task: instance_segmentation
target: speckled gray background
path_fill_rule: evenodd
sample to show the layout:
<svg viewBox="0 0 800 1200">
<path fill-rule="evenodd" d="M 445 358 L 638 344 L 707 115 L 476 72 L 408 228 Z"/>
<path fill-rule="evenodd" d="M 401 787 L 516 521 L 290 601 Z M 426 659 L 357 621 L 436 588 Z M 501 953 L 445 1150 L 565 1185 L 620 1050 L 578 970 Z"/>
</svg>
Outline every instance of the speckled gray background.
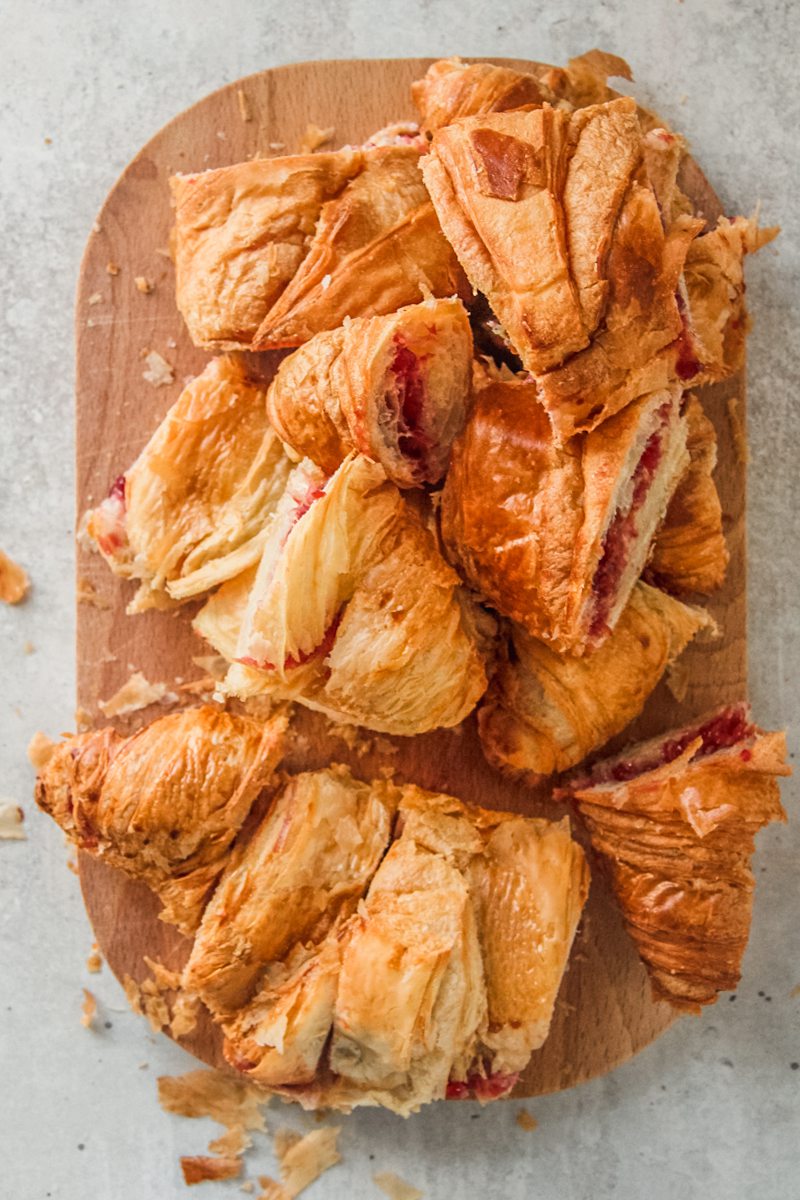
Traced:
<svg viewBox="0 0 800 1200">
<path fill-rule="evenodd" d="M 89 977 L 83 965 L 92 940 L 58 829 L 33 809 L 25 746 L 32 731 L 70 728 L 73 710 L 72 453 L 72 302 L 80 255 L 95 213 L 124 163 L 163 122 L 213 88 L 262 67 L 308 58 L 462 53 L 522 55 L 557 62 L 596 45 L 625 55 L 636 69 L 638 96 L 686 134 L 729 211 L 748 210 L 760 198 L 766 222 L 781 221 L 784 235 L 750 266 L 748 285 L 757 325 L 750 347 L 750 651 L 753 701 L 762 724 L 788 725 L 798 745 L 798 550 L 795 479 L 800 446 L 796 413 L 800 388 L 797 167 L 799 6 L 793 2 L 512 0 L 281 0 L 71 0 L 3 0 L 0 4 L 0 545 L 28 565 L 36 587 L 23 608 L 1 610 L 0 793 L 26 804 L 29 841 L 0 844 L 0 1194 L 4 1200 L 170 1200 L 187 1194 L 177 1172 L 178 1154 L 204 1151 L 211 1127 L 166 1117 L 155 1102 L 155 1075 L 189 1067 L 187 1057 L 132 1016 L 109 972 Z M 682 1020 L 653 1046 L 610 1076 L 568 1093 L 528 1102 L 539 1129 L 526 1134 L 513 1121 L 519 1105 L 439 1107 L 405 1123 L 383 1113 L 363 1113 L 343 1122 L 343 1163 L 313 1186 L 308 1200 L 379 1196 L 372 1171 L 394 1169 L 433 1198 L 684 1200 L 785 1200 L 800 1195 L 800 996 L 790 996 L 800 979 L 797 890 L 800 823 L 795 782 L 783 792 L 794 823 L 761 834 L 756 862 L 758 886 L 752 941 L 735 1001 L 726 996 L 700 1019 Z M 101 1031 L 85 1032 L 79 1024 L 82 985 L 91 985 L 101 1001 Z M 250 1174 L 275 1170 L 267 1143 L 248 1159 Z M 203 1185 L 202 1198 L 237 1194 L 235 1185 Z M 287 1114 L 298 1127 L 311 1119 Z"/>
</svg>

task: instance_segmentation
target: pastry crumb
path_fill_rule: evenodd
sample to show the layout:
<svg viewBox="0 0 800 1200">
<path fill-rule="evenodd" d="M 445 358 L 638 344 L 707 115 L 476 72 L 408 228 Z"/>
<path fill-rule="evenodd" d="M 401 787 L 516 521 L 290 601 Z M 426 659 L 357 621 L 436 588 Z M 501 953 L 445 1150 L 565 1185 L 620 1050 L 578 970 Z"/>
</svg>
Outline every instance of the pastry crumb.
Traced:
<svg viewBox="0 0 800 1200">
<path fill-rule="evenodd" d="M 66 866 L 74 875 L 78 876 L 79 872 L 77 861 L 74 857 L 69 856 L 66 861 Z"/>
<path fill-rule="evenodd" d="M 90 990 L 83 988 L 84 1001 L 82 1007 L 81 1024 L 86 1028 L 92 1028 L 97 1011 L 97 1001 L 95 996 Z"/>
<path fill-rule="evenodd" d="M 237 88 L 237 99 L 241 120 L 246 123 L 252 121 L 252 112 L 247 95 L 243 88 Z"/>
<path fill-rule="evenodd" d="M 24 569 L 0 549 L 0 600 L 11 605 L 19 604 L 26 596 L 30 588 L 30 580 Z"/>
<path fill-rule="evenodd" d="M 291 1195 L 284 1186 L 273 1178 L 268 1176 L 259 1176 L 259 1184 L 262 1189 L 256 1200 L 292 1200 Z"/>
<path fill-rule="evenodd" d="M 279 1162 L 281 1178 L 290 1197 L 296 1197 L 323 1173 L 342 1160 L 336 1145 L 341 1126 L 328 1126 L 316 1129 L 301 1137 L 290 1130 L 279 1130 L 274 1138 L 275 1152 Z"/>
<path fill-rule="evenodd" d="M 277 151 L 285 149 L 285 142 L 274 141 L 276 142 L 268 142 L 269 149 L 273 151 Z"/>
<path fill-rule="evenodd" d="M 301 153 L 312 153 L 321 146 L 331 141 L 335 133 L 335 127 L 321 128 L 311 121 L 307 126 L 304 134 L 301 139 L 299 149 Z"/>
<path fill-rule="evenodd" d="M 194 996 L 185 992 L 180 992 L 173 1005 L 172 1016 L 169 1027 L 171 1035 L 177 1039 L 184 1037 L 193 1032 L 196 1028 L 200 1001 Z"/>
<path fill-rule="evenodd" d="M 749 449 L 747 441 L 744 422 L 740 406 L 739 397 L 732 396 L 727 398 L 727 408 L 734 450 L 739 464 L 746 465 L 749 461 Z"/>
<path fill-rule="evenodd" d="M 112 276 L 117 276 L 120 272 L 120 266 L 115 262 L 109 261 L 106 267 L 107 273 Z"/>
<path fill-rule="evenodd" d="M 794 986 L 789 993 L 789 998 L 797 998 L 800 994 L 800 984 Z"/>
<path fill-rule="evenodd" d="M 79 706 L 74 712 L 76 732 L 85 732 L 93 728 L 94 722 L 92 715 L 85 709 Z"/>
<path fill-rule="evenodd" d="M 239 1156 L 252 1145 L 252 1140 L 241 1125 L 236 1125 L 229 1128 L 225 1133 L 210 1141 L 208 1149 L 212 1154 L 227 1157 Z"/>
<path fill-rule="evenodd" d="M 91 605 L 100 609 L 110 609 L 112 605 L 110 601 L 98 593 L 93 583 L 88 579 L 84 577 L 79 577 L 77 582 L 76 593 L 77 602 Z"/>
<path fill-rule="evenodd" d="M 376 1186 L 388 1196 L 390 1200 L 421 1200 L 424 1194 L 422 1191 L 410 1184 L 394 1173 L 389 1171 L 375 1173 L 372 1178 Z"/>
<path fill-rule="evenodd" d="M 27 747 L 27 756 L 31 764 L 37 771 L 43 768 L 52 756 L 56 748 L 56 743 L 41 731 L 36 731 L 31 738 Z"/>
<path fill-rule="evenodd" d="M 89 296 L 88 300 L 88 304 L 91 306 L 101 303 L 103 299 L 101 292 L 95 292 Z"/>
<path fill-rule="evenodd" d="M 24 813 L 21 807 L 13 801 L 0 800 L 0 840 L 28 840 L 23 827 Z"/>
<path fill-rule="evenodd" d="M 239 1126 L 246 1130 L 264 1131 L 266 1127 L 261 1108 L 269 1102 L 270 1097 L 250 1083 L 214 1070 L 200 1068 L 179 1076 L 162 1076 L 157 1079 L 159 1103 L 165 1111 L 188 1118 L 209 1117 L 227 1128 Z"/>
<path fill-rule="evenodd" d="M 122 716 L 138 711 L 155 703 L 171 704 L 178 700 L 168 689 L 165 683 L 150 683 L 141 671 L 135 671 L 116 693 L 106 701 L 99 701 L 97 705 L 106 717 Z"/>
<path fill-rule="evenodd" d="M 690 681 L 690 673 L 687 665 L 679 660 L 671 665 L 667 670 L 665 678 L 667 688 L 678 703 L 683 703 L 687 695 Z"/>
<path fill-rule="evenodd" d="M 23 654 L 29 655 L 35 653 L 36 648 L 33 642 L 29 640 L 23 641 Z"/>
<path fill-rule="evenodd" d="M 139 292 L 145 295 L 150 295 L 154 290 L 154 284 L 149 279 L 144 276 L 137 276 L 134 280 L 135 286 Z"/>
<path fill-rule="evenodd" d="M 248 1194 L 252 1193 L 255 1189 L 255 1183 L 251 1180 L 247 1180 L 240 1185 L 240 1191 Z"/>
<path fill-rule="evenodd" d="M 143 960 L 151 973 L 153 980 L 159 989 L 164 990 L 176 990 L 180 988 L 181 980 L 181 973 L 170 969 L 158 961 L 144 955 Z"/>
<path fill-rule="evenodd" d="M 102 957 L 99 951 L 97 942 L 93 942 L 91 951 L 86 961 L 86 968 L 91 973 L 100 973 L 102 966 Z"/>
<path fill-rule="evenodd" d="M 144 358 L 148 368 L 142 374 L 142 378 L 156 388 L 172 384 L 175 378 L 174 371 L 171 365 L 156 350 L 150 350 L 145 353 Z"/>
<path fill-rule="evenodd" d="M 185 1183 L 189 1186 L 208 1181 L 232 1179 L 237 1177 L 242 1171 L 242 1162 L 240 1158 L 218 1157 L 212 1157 L 201 1155 L 181 1156 L 180 1163 Z"/>
<path fill-rule="evenodd" d="M 515 1120 L 517 1125 L 523 1130 L 527 1132 L 532 1132 L 538 1128 L 538 1123 L 534 1116 L 525 1108 L 521 1108 L 516 1114 Z"/>
</svg>

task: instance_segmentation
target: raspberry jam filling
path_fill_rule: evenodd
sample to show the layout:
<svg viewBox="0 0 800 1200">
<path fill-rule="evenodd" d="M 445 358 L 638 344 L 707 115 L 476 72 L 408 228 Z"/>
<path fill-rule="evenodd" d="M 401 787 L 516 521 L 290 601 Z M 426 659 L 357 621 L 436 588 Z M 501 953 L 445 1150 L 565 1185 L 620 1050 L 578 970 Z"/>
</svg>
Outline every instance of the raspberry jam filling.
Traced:
<svg viewBox="0 0 800 1200">
<path fill-rule="evenodd" d="M 676 293 L 676 300 L 681 318 L 682 327 L 679 335 L 674 344 L 676 349 L 676 359 L 675 368 L 678 378 L 684 382 L 693 379 L 702 369 L 702 365 L 697 356 L 693 339 L 688 320 L 686 305 L 680 293 Z"/>
<path fill-rule="evenodd" d="M 519 1078 L 519 1074 L 496 1073 L 485 1077 L 478 1074 L 470 1074 L 465 1081 L 451 1080 L 447 1083 L 446 1095 L 447 1099 L 467 1099 L 473 1096 L 480 1100 L 491 1100 L 506 1094 L 512 1090 Z"/>
<path fill-rule="evenodd" d="M 328 627 L 321 642 L 315 647 L 308 651 L 300 651 L 297 656 L 290 655 L 284 661 L 283 670 L 291 670 L 303 665 L 313 659 L 327 657 L 333 647 L 341 619 L 341 613 L 339 613 Z M 266 660 L 258 662 L 254 657 L 244 656 L 236 660 L 243 665 L 262 670 L 276 670 L 276 664 Z"/>
<path fill-rule="evenodd" d="M 667 737 L 645 755 L 637 758 L 623 758 L 607 763 L 601 763 L 591 773 L 591 783 L 613 782 L 626 782 L 676 760 L 696 738 L 702 738 L 702 746 L 693 754 L 692 763 L 719 750 L 733 747 L 745 741 L 755 732 L 755 728 L 748 718 L 747 705 L 740 704 L 723 709 L 701 725 L 692 727 Z M 747 762 L 751 756 L 749 750 L 743 749 L 742 755 Z"/>
<path fill-rule="evenodd" d="M 392 410 L 396 413 L 398 446 L 402 455 L 417 467 L 417 474 L 424 480 L 427 475 L 427 456 L 431 448 L 431 441 L 424 428 L 425 387 L 420 359 L 398 334 L 394 339 L 395 352 L 390 369 L 392 376 L 392 392 L 387 398 Z"/>
<path fill-rule="evenodd" d="M 120 475 L 113 483 L 106 498 L 94 512 L 95 539 L 99 548 L 104 555 L 112 558 L 127 542 L 125 528 L 126 500 L 125 494 L 126 480 L 124 475 Z"/>
<path fill-rule="evenodd" d="M 663 457 L 665 428 L 669 418 L 669 405 L 664 405 L 659 411 L 661 424 L 648 440 L 633 475 L 631 502 L 627 512 L 618 509 L 605 534 L 601 558 L 594 577 L 592 588 L 594 599 L 590 638 L 596 638 L 606 631 L 608 618 L 621 580 L 630 559 L 630 550 L 638 535 L 636 518 L 645 501 Z"/>
</svg>

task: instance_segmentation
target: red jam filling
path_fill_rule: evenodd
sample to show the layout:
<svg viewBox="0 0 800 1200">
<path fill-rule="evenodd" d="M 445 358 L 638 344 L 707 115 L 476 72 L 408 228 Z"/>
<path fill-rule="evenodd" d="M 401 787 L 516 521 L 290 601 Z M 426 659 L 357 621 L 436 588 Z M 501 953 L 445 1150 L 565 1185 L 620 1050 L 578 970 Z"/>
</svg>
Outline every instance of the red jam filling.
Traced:
<svg viewBox="0 0 800 1200">
<path fill-rule="evenodd" d="M 312 659 L 320 657 L 327 657 L 333 647 L 341 618 L 341 613 L 338 613 L 326 631 L 321 642 L 315 647 L 308 651 L 301 651 L 296 657 L 291 655 L 286 658 L 283 665 L 283 670 L 291 670 L 303 665 Z M 266 660 L 260 662 L 248 655 L 237 659 L 240 664 L 257 669 L 266 670 L 276 670 L 276 665 Z"/>
<path fill-rule="evenodd" d="M 693 379 L 702 369 L 702 364 L 697 357 L 694 343 L 687 316 L 685 303 L 680 294 L 676 292 L 676 301 L 681 317 L 682 329 L 674 344 L 676 351 L 676 359 L 675 368 L 678 378 L 684 382 Z"/>
<path fill-rule="evenodd" d="M 638 534 L 636 517 L 646 498 L 663 456 L 663 436 L 669 413 L 669 406 L 664 406 L 660 411 L 662 424 L 649 438 L 634 473 L 631 504 L 627 512 L 617 511 L 606 532 L 600 561 L 593 580 L 594 608 L 589 637 L 596 638 L 605 631 L 607 619 L 617 592 L 619 584 L 630 558 L 630 549 Z"/>
<path fill-rule="evenodd" d="M 403 456 L 418 466 L 420 476 L 424 478 L 426 473 L 426 458 L 432 444 L 424 428 L 423 419 L 425 400 L 425 386 L 419 358 L 399 337 L 395 337 L 395 354 L 390 369 L 393 375 L 394 389 L 393 401 L 397 407 L 398 446 Z"/>
<path fill-rule="evenodd" d="M 748 718 L 746 706 L 738 705 L 724 709 L 702 725 L 692 727 L 665 739 L 645 757 L 627 759 L 623 758 L 607 764 L 600 764 L 592 773 L 590 782 L 628 781 L 673 761 L 698 737 L 702 739 L 702 744 L 692 757 L 693 762 L 723 749 L 733 747 L 750 737 L 755 730 Z M 741 755 L 744 761 L 749 761 L 753 754 L 744 748 Z"/>
<path fill-rule="evenodd" d="M 125 494 L 126 480 L 124 475 L 120 475 L 113 483 L 106 498 L 95 512 L 94 522 L 95 528 L 95 539 L 101 552 L 108 557 L 113 557 L 126 543 L 125 524 L 126 502 Z"/>
<path fill-rule="evenodd" d="M 486 1077 L 476 1074 L 470 1074 L 465 1081 L 452 1080 L 447 1083 L 446 1095 L 447 1099 L 467 1099 L 471 1096 L 483 1100 L 492 1100 L 504 1095 L 511 1091 L 519 1078 L 519 1073 L 508 1074 L 504 1073 L 496 1073 Z"/>
</svg>

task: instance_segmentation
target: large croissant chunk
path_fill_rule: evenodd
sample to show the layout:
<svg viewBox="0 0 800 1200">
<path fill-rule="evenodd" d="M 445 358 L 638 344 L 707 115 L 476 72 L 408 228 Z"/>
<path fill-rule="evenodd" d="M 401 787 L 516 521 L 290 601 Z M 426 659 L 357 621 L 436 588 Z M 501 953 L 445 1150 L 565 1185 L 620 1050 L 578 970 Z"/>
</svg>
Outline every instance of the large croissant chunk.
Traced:
<svg viewBox="0 0 800 1200">
<path fill-rule="evenodd" d="M 450 554 L 468 579 L 498 610 L 559 650 L 578 654 L 601 643 L 614 627 L 643 568 L 655 532 L 688 461 L 678 388 L 645 396 L 594 431 L 559 446 L 532 383 L 494 381 L 479 391 L 465 430 L 455 442 L 441 506 L 443 535 Z"/>
<path fill-rule="evenodd" d="M 268 413 L 281 438 L 301 457 L 308 457 L 328 473 L 333 473 L 350 451 L 356 450 L 382 465 L 388 477 L 403 488 L 439 483 L 446 471 L 451 443 L 465 422 L 471 387 L 472 339 L 466 310 L 458 299 L 432 299 L 386 316 L 356 319 L 333 331 L 320 333 L 284 360 L 268 392 Z"/>
<path fill-rule="evenodd" d="M 750 867 L 755 832 L 772 820 L 785 820 L 776 777 L 788 774 L 784 734 L 763 732 L 753 725 L 745 703 L 721 709 L 686 729 L 673 731 L 597 765 L 586 778 L 575 781 L 570 790 L 594 848 L 604 862 L 627 927 L 648 970 L 656 996 L 691 1012 L 715 1001 L 719 992 L 736 986 L 749 933 L 754 880 Z"/>
<path fill-rule="evenodd" d="M 217 357 L 184 388 L 132 466 L 114 482 L 108 497 L 87 515 L 86 531 L 116 573 L 142 582 L 129 611 L 183 602 L 235 576 L 259 560 L 265 542 L 267 525 L 287 482 L 292 465 L 266 415 L 265 390 L 235 357 Z"/>
<path fill-rule="evenodd" d="M 646 700 L 670 665 L 698 632 L 712 624 L 708 615 L 640 582 L 636 586 L 613 632 L 597 650 L 583 657 L 561 655 L 517 626 L 513 626 L 510 645 L 478 710 L 479 733 L 485 754 L 500 769 L 523 774 L 534 784 L 551 774 L 567 771 L 624 729 L 642 710 Z"/>
<path fill-rule="evenodd" d="M 163 903 L 161 918 L 189 934 L 196 928 L 207 896 L 224 867 L 229 850 L 259 794 L 269 785 L 282 752 L 285 719 L 275 718 L 266 725 L 207 706 L 167 715 L 127 738 L 108 728 L 67 738 L 57 749 L 37 778 L 36 799 L 77 846 L 146 883 Z"/>
</svg>

